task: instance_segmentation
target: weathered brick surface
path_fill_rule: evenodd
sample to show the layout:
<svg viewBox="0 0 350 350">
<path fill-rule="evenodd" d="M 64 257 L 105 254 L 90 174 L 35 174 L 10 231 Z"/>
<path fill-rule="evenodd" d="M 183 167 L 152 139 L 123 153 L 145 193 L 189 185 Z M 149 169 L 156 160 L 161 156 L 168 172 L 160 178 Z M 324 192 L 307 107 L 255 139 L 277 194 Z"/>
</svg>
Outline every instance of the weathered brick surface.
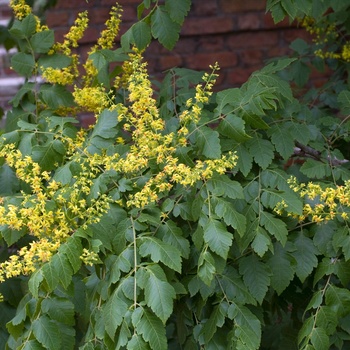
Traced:
<svg viewBox="0 0 350 350">
<path fill-rule="evenodd" d="M 156 42 L 152 43 L 145 54 L 151 74 L 162 77 L 163 72 L 175 66 L 201 70 L 205 70 L 217 60 L 221 66 L 220 75 L 216 89 L 239 86 L 247 80 L 252 72 L 262 67 L 269 58 L 287 54 L 291 42 L 298 37 L 309 39 L 305 31 L 287 21 L 283 21 L 275 25 L 270 15 L 265 13 L 266 0 L 192 0 L 192 7 L 181 31 L 181 36 L 173 51 L 169 51 Z M 85 9 L 89 10 L 90 26 L 81 42 L 83 46 L 80 50 L 84 57 L 89 48 L 97 38 L 99 33 L 104 27 L 111 6 L 115 4 L 116 0 L 103 0 L 86 2 L 86 0 L 58 0 L 58 5 L 47 13 L 47 22 L 49 26 L 56 30 L 56 37 L 60 41 L 73 23 L 78 12 Z M 124 8 L 123 18 L 121 33 L 125 32 L 137 19 L 137 6 L 141 0 L 118 0 L 119 4 Z M 4 60 L 0 52 L 0 78 L 10 75 L 8 59 Z M 9 16 L 8 6 L 2 5 L 7 0 L 0 0 L 0 21 Z M 5 100 L 0 89 L 0 105 Z"/>
</svg>

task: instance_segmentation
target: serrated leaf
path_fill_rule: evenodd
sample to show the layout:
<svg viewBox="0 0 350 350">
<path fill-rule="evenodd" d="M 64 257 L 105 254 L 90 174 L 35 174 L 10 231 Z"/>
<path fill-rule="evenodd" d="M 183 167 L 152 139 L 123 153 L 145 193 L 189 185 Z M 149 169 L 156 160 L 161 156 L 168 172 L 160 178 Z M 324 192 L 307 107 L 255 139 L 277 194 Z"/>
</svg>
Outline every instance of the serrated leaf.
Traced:
<svg viewBox="0 0 350 350">
<path fill-rule="evenodd" d="M 3 164 L 0 169 L 0 196 L 2 196 L 11 195 L 15 193 L 18 188 L 19 184 L 18 178 L 17 177 L 15 173 L 7 164 Z"/>
<path fill-rule="evenodd" d="M 52 170 L 55 162 L 60 162 L 62 159 L 62 154 L 56 151 L 54 142 L 50 142 L 46 145 L 35 145 L 32 150 L 32 158 L 34 162 L 38 163 L 41 169 L 44 170 Z"/>
<path fill-rule="evenodd" d="M 25 52 L 19 52 L 15 54 L 14 54 L 11 59 L 11 65 L 14 70 L 19 74 L 27 78 L 31 77 L 33 73 L 33 71 L 35 67 L 35 61 L 32 55 L 24 53 Z"/>
<path fill-rule="evenodd" d="M 153 262 L 157 262 L 161 261 L 165 265 L 174 270 L 178 272 L 181 272 L 182 261 L 180 252 L 177 248 L 158 239 L 154 237 L 143 237 L 141 241 L 142 241 L 139 250 L 140 255 L 144 257 L 150 255 Z"/>
<path fill-rule="evenodd" d="M 152 349 L 167 350 L 167 340 L 165 332 L 165 328 L 161 320 L 155 316 L 149 311 L 143 308 L 143 312 L 139 320 L 135 325 L 136 330 L 138 334 L 141 334 L 144 340 L 149 343 Z"/>
<path fill-rule="evenodd" d="M 228 197 L 234 199 L 243 199 L 244 197 L 243 193 L 243 189 L 241 185 L 238 181 L 231 180 L 228 176 L 224 175 L 218 175 L 218 174 L 211 177 L 207 182 L 207 187 L 214 195 Z"/>
<path fill-rule="evenodd" d="M 201 330 L 201 334 L 203 334 L 204 339 L 205 343 L 208 343 L 213 337 L 217 330 L 217 328 L 221 328 L 223 326 L 227 312 L 227 307 L 229 306 L 225 303 L 221 303 L 215 307 L 210 316 L 206 322 Z"/>
<path fill-rule="evenodd" d="M 22 349 L 23 350 L 44 350 L 43 346 L 34 339 L 32 340 L 27 341 Z"/>
<path fill-rule="evenodd" d="M 177 226 L 175 222 L 169 220 L 159 227 L 159 232 L 162 236 L 162 240 L 166 243 L 167 243 L 175 247 L 181 252 L 181 256 L 182 256 L 186 259 L 187 259 L 190 253 L 190 245 L 189 241 L 185 238 L 183 237 L 183 233 L 180 227 Z"/>
<path fill-rule="evenodd" d="M 342 114 L 347 115 L 349 115 L 350 113 L 350 91 L 346 90 L 342 90 L 338 95 L 337 99 L 341 109 Z"/>
<path fill-rule="evenodd" d="M 243 278 L 244 282 L 248 288 L 254 298 L 261 304 L 265 296 L 267 291 L 270 284 L 270 276 L 271 274 L 267 265 L 259 260 L 255 255 L 251 254 L 251 255 L 244 257 L 240 259 L 239 267 L 239 271 Z"/>
<path fill-rule="evenodd" d="M 218 273 L 217 277 L 220 282 L 220 284 L 228 298 L 240 304 L 249 304 L 256 305 L 256 300 L 252 296 L 244 283 L 242 278 L 234 268 L 230 266 L 226 266 L 224 271 L 220 276 Z"/>
<path fill-rule="evenodd" d="M 114 129 L 118 122 L 117 116 L 117 112 L 116 111 L 112 111 L 105 109 L 99 116 L 91 134 L 91 138 L 98 136 L 104 139 L 114 138 L 116 134 L 116 130 Z"/>
<path fill-rule="evenodd" d="M 60 107 L 71 107 L 74 105 L 74 101 L 72 93 L 68 91 L 66 87 L 58 84 L 50 85 L 52 84 L 42 84 L 39 91 L 42 100 L 45 104 L 51 108 L 56 109 Z"/>
<path fill-rule="evenodd" d="M 208 245 L 211 250 L 226 260 L 230 247 L 232 244 L 233 235 L 226 230 L 226 228 L 219 220 L 209 219 L 207 224 L 203 227 L 204 233 L 204 240 Z"/>
<path fill-rule="evenodd" d="M 300 171 L 305 175 L 310 178 L 322 179 L 326 177 L 331 175 L 331 172 L 329 164 L 319 161 L 311 159 L 307 159 L 300 168 Z"/>
<path fill-rule="evenodd" d="M 238 144 L 234 149 L 235 150 L 238 157 L 237 166 L 238 168 L 245 177 L 248 175 L 252 168 L 253 164 L 253 159 L 252 155 L 246 147 L 242 144 Z"/>
<path fill-rule="evenodd" d="M 154 37 L 166 48 L 170 51 L 174 46 L 178 39 L 181 26 L 177 23 L 172 20 L 168 13 L 169 12 L 164 11 L 164 6 L 158 6 L 152 15 L 151 20 L 152 21 L 151 30 Z"/>
<path fill-rule="evenodd" d="M 150 348 L 140 335 L 136 334 L 135 333 L 127 344 L 127 350 L 149 350 Z"/>
<path fill-rule="evenodd" d="M 114 339 L 117 328 L 120 326 L 126 313 L 128 309 L 128 305 L 125 302 L 119 295 L 119 291 L 117 288 L 108 299 L 106 303 L 105 303 L 103 307 L 102 314 L 104 319 L 106 331 L 110 338 Z"/>
<path fill-rule="evenodd" d="M 41 305 L 41 309 L 44 314 L 48 315 L 51 319 L 69 326 L 73 326 L 75 323 L 74 317 L 75 313 L 74 309 L 74 305 L 71 301 L 67 299 L 51 298 L 47 298 L 42 301 Z"/>
<path fill-rule="evenodd" d="M 219 217 L 223 219 L 226 224 L 231 226 L 235 229 L 236 229 L 240 236 L 243 236 L 246 231 L 246 218 L 245 216 L 241 214 L 235 209 L 233 204 L 225 200 L 218 198 L 217 200 L 216 198 L 215 212 Z"/>
<path fill-rule="evenodd" d="M 315 349 L 320 350 L 328 350 L 329 348 L 330 343 L 329 338 L 326 332 L 326 330 L 320 327 L 317 327 L 313 329 L 311 335 L 311 342 Z"/>
<path fill-rule="evenodd" d="M 235 321 L 234 329 L 235 327 L 235 335 L 240 341 L 244 346 L 240 347 L 241 350 L 245 349 L 254 350 L 259 348 L 261 339 L 261 324 L 258 318 L 246 307 L 242 305 L 236 304 L 231 304 L 228 310 L 228 317 Z"/>
<path fill-rule="evenodd" d="M 165 3 L 165 7 L 170 17 L 173 21 L 177 23 L 182 24 L 190 9 L 191 5 L 191 0 L 179 0 L 175 1 L 171 0 L 166 0 Z"/>
<path fill-rule="evenodd" d="M 220 123 L 218 129 L 219 133 L 237 142 L 243 142 L 251 138 L 250 136 L 245 133 L 245 123 L 243 119 L 235 115 L 231 114 L 228 114 Z"/>
<path fill-rule="evenodd" d="M 276 150 L 284 159 L 288 159 L 293 153 L 294 149 L 294 140 L 293 138 L 288 131 L 282 126 L 284 125 L 276 124 L 268 130 L 269 135 L 271 136 L 271 140 L 274 145 Z"/>
<path fill-rule="evenodd" d="M 48 286 L 48 288 L 51 292 L 52 291 L 57 287 L 60 281 L 59 271 L 57 271 L 54 265 L 49 263 L 45 263 L 42 268 L 42 273 Z"/>
<path fill-rule="evenodd" d="M 151 265 L 147 267 L 148 278 L 145 284 L 145 299 L 146 303 L 152 310 L 162 321 L 165 324 L 167 320 L 173 312 L 173 299 L 175 299 L 176 295 L 174 288 L 167 282 L 159 279 L 154 273 Z"/>
<path fill-rule="evenodd" d="M 262 227 L 258 226 L 257 228 L 255 237 L 251 244 L 251 246 L 256 253 L 261 257 L 263 257 L 268 250 L 272 243 L 270 238 L 266 232 Z"/>
<path fill-rule="evenodd" d="M 291 253 L 294 258 L 296 262 L 296 268 L 295 273 L 303 283 L 306 278 L 310 275 L 313 270 L 318 264 L 318 260 L 316 254 L 318 254 L 318 250 L 314 245 L 312 240 L 305 236 L 302 232 L 294 236 L 294 244 L 296 249 Z"/>
<path fill-rule="evenodd" d="M 47 53 L 53 45 L 55 40 L 54 35 L 54 31 L 52 30 L 43 30 L 45 31 L 38 32 L 33 35 L 30 39 L 30 43 L 35 53 Z"/>
<path fill-rule="evenodd" d="M 66 289 L 72 281 L 73 269 L 70 264 L 68 258 L 63 254 L 59 252 L 58 252 L 52 257 L 51 262 L 47 263 L 52 265 L 54 270 L 56 270 L 59 277 L 59 280 L 63 287 Z"/>
<path fill-rule="evenodd" d="M 56 323 L 48 318 L 47 316 L 43 315 L 33 321 L 32 325 L 33 333 L 36 339 L 46 348 L 52 350 L 61 350 L 61 338 L 59 330 Z"/>
<path fill-rule="evenodd" d="M 32 295 L 36 298 L 38 298 L 39 290 L 40 283 L 44 280 L 44 276 L 42 270 L 40 269 L 38 270 L 37 270 L 31 275 L 29 280 L 28 283 L 29 290 Z"/>
<path fill-rule="evenodd" d="M 132 28 L 131 26 L 133 40 L 135 45 L 139 50 L 143 50 L 150 44 L 152 37 L 151 32 L 151 28 L 149 24 L 144 21 L 138 21 L 137 23 L 133 24 Z"/>
<path fill-rule="evenodd" d="M 208 286 L 210 287 L 215 276 L 216 271 L 214 258 L 210 252 L 206 250 L 202 252 L 199 258 L 198 265 L 198 270 L 197 274 L 200 279 L 201 280 Z"/>
<path fill-rule="evenodd" d="M 274 245 L 274 252 L 272 256 L 268 259 L 267 263 L 272 273 L 270 279 L 271 277 L 271 287 L 275 289 L 279 296 L 285 290 L 292 280 L 294 276 L 294 266 L 295 262 L 291 255 L 278 243 Z"/>
<path fill-rule="evenodd" d="M 260 221 L 267 231 L 272 235 L 284 246 L 287 241 L 288 232 L 286 223 L 280 219 L 279 219 L 275 217 L 271 214 L 265 211 L 261 211 Z"/>
<path fill-rule="evenodd" d="M 199 126 L 193 134 L 195 138 L 195 145 L 198 147 L 200 154 L 205 156 L 211 159 L 217 159 L 221 157 L 221 148 L 219 136 L 218 132 L 206 126 Z"/>
<path fill-rule="evenodd" d="M 75 273 L 80 269 L 82 262 L 80 258 L 83 249 L 79 238 L 74 236 L 70 236 L 65 243 L 60 246 L 58 251 L 61 253 L 66 255 L 73 269 L 74 274 Z"/>
<path fill-rule="evenodd" d="M 253 139 L 248 141 L 247 144 L 249 150 L 253 157 L 255 162 L 263 169 L 266 169 L 271 163 L 274 157 L 274 147 L 270 141 L 256 137 Z"/>
</svg>

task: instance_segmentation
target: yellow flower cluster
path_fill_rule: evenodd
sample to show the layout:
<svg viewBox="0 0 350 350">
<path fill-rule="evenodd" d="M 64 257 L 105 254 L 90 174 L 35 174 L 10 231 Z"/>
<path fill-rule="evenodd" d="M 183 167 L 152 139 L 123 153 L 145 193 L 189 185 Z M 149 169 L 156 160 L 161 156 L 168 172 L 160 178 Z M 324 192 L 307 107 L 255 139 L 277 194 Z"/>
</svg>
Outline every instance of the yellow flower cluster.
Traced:
<svg viewBox="0 0 350 350">
<path fill-rule="evenodd" d="M 294 176 L 289 181 L 290 186 L 294 192 L 298 193 L 301 198 L 304 198 L 305 202 L 302 215 L 297 218 L 302 221 L 309 217 L 312 222 L 318 223 L 331 220 L 338 216 L 345 220 L 349 219 L 350 197 L 350 180 L 346 181 L 343 186 L 323 187 L 321 185 L 310 182 L 306 184 L 299 184 Z"/>
<path fill-rule="evenodd" d="M 27 4 L 25 0 L 10 0 L 10 4 L 9 4 L 13 11 L 15 18 L 18 18 L 16 19 L 21 20 L 26 17 L 30 14 L 32 13 L 32 11 L 31 7 Z"/>
<path fill-rule="evenodd" d="M 332 44 L 339 36 L 336 25 L 333 23 L 324 23 L 323 25 L 317 24 L 313 18 L 309 17 L 304 17 L 299 23 L 311 34 L 315 36 L 314 42 L 317 44 L 322 45 Z M 343 60 L 346 62 L 350 62 L 350 44 L 347 40 L 345 43 L 340 46 L 339 50 L 333 51 L 335 50 L 329 51 L 320 48 L 314 51 L 315 55 L 323 59 L 332 59 Z"/>
<path fill-rule="evenodd" d="M 13 168 L 18 179 L 29 185 L 30 189 L 29 193 L 22 192 L 16 201 L 11 197 L 7 198 L 1 198 L 0 205 L 0 225 L 9 229 L 26 232 L 33 237 L 33 242 L 19 250 L 17 255 L 13 255 L 6 261 L 0 264 L 0 282 L 6 278 L 34 272 L 40 265 L 48 261 L 55 254 L 62 243 L 79 227 L 85 227 L 89 224 L 98 222 L 100 217 L 108 211 L 110 200 L 106 195 L 101 195 L 97 198 L 86 200 L 91 191 L 92 180 L 98 172 L 97 167 L 94 163 L 94 157 L 87 161 L 81 160 L 81 174 L 75 176 L 74 186 L 64 185 L 54 180 L 48 172 L 41 170 L 40 166 L 28 156 L 23 156 L 20 151 L 15 149 L 14 145 L 9 144 L 2 147 L 0 157 L 4 159 L 7 165 Z M 76 152 L 71 157 L 82 157 Z"/>
<path fill-rule="evenodd" d="M 78 106 L 80 106 L 83 110 L 98 113 L 109 106 L 109 99 L 108 95 L 103 87 L 104 86 L 87 87 L 79 88 L 75 86 L 73 94 L 74 99 Z"/>
</svg>

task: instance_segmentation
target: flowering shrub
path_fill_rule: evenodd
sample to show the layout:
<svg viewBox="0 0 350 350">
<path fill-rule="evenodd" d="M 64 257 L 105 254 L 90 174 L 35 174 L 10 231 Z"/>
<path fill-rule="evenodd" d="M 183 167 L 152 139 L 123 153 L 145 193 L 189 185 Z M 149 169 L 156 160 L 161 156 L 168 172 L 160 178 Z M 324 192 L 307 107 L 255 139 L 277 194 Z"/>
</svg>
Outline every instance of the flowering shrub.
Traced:
<svg viewBox="0 0 350 350">
<path fill-rule="evenodd" d="M 168 18 L 170 47 L 188 10 L 189 0 L 165 1 L 165 5 L 143 1 L 139 8 L 140 19 L 144 9 L 151 9 L 144 18 L 122 37 L 123 49 L 113 47 L 119 29 L 121 9 L 118 5 L 112 8 L 106 27 L 84 63 L 74 50 L 88 25 L 88 13 L 81 13 L 62 43 L 55 43 L 53 32 L 41 23 L 24 1 L 12 0 L 11 4 L 16 18 L 10 31 L 18 43 L 19 51 L 12 59 L 13 69 L 28 79 L 12 100 L 13 108 L 8 114 L 6 128 L 0 139 L 0 235 L 1 239 L 0 290 L 3 299 L 0 305 L 0 349 L 281 349 L 340 349 L 349 345 L 350 277 L 350 239 L 348 223 L 350 186 L 347 144 L 350 124 L 347 117 L 334 116 L 334 109 L 347 116 L 350 110 L 348 94 L 341 80 L 337 86 L 338 95 L 329 106 L 325 95 L 331 99 L 334 90 L 313 91 L 320 103 L 309 104 L 306 96 L 296 99 L 287 78 L 296 80 L 296 65 L 303 61 L 292 57 L 276 60 L 252 75 L 243 86 L 213 93 L 212 88 L 220 68 L 215 64 L 204 73 L 181 69 L 172 69 L 154 91 L 142 53 L 152 35 L 165 44 L 167 38 L 160 35 L 159 17 Z M 94 112 L 97 121 L 87 130 L 77 128 L 77 113 Z M 271 1 L 267 5 L 276 18 L 285 12 L 289 15 L 289 1 Z M 144 37 L 136 35 L 144 25 L 149 26 Z M 304 164 L 290 164 L 295 157 Z"/>
</svg>

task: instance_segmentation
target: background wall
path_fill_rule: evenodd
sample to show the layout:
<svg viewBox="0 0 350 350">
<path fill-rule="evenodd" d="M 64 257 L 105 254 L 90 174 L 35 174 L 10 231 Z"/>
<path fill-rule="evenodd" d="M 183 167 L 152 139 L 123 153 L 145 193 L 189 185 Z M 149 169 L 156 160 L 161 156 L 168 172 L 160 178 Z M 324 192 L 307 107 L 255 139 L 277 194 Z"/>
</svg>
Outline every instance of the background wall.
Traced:
<svg viewBox="0 0 350 350">
<path fill-rule="evenodd" d="M 185 22 L 181 32 L 181 37 L 173 51 L 168 51 L 156 42 L 152 43 L 146 54 L 151 74 L 160 74 L 173 66 L 202 70 L 206 69 L 217 60 L 221 68 L 217 89 L 239 86 L 246 81 L 251 73 L 262 66 L 268 59 L 286 54 L 289 50 L 289 44 L 297 37 L 307 38 L 307 33 L 302 29 L 285 21 L 274 26 L 271 16 L 265 13 L 266 0 L 193 0 L 191 11 Z M 115 0 L 58 0 L 56 7 L 47 12 L 47 23 L 51 28 L 56 30 L 57 39 L 61 39 L 75 20 L 77 13 L 85 9 L 89 9 L 90 27 L 81 42 L 83 46 L 81 50 L 85 53 L 98 36 L 108 15 L 111 6 L 115 4 Z M 13 94 L 20 82 L 9 68 L 9 59 L 5 49 L 0 49 L 0 106 L 6 107 L 6 102 Z M 141 0 L 118 0 L 124 9 L 123 17 L 122 34 L 137 20 L 137 6 Z M 7 21 L 10 14 L 8 6 L 9 0 L 0 0 L 0 24 Z"/>
</svg>

